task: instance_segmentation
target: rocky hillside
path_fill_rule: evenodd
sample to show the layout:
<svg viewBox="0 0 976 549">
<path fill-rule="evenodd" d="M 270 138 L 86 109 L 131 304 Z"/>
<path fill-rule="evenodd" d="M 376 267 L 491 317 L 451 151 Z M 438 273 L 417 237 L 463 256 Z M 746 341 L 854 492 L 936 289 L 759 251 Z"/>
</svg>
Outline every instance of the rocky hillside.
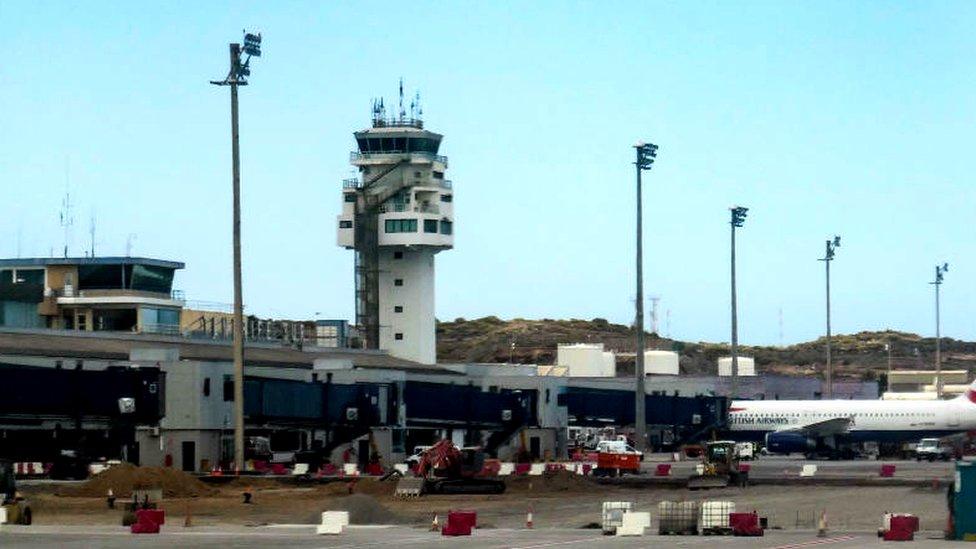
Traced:
<svg viewBox="0 0 976 549">
<path fill-rule="evenodd" d="M 554 364 L 558 343 L 603 343 L 605 347 L 618 353 L 618 376 L 633 372 L 635 334 L 629 326 L 609 323 L 606 319 L 580 320 L 536 320 L 514 319 L 506 321 L 492 316 L 473 320 L 460 319 L 438 323 L 438 361 Z M 887 368 L 888 357 L 884 344 L 891 343 L 893 367 L 903 369 L 928 369 L 934 362 L 934 339 L 903 332 L 885 331 L 833 336 L 833 358 L 836 377 L 872 379 Z M 817 340 L 783 347 L 763 346 L 742 346 L 741 355 L 755 357 L 757 371 L 792 375 L 820 375 L 825 358 L 825 337 Z M 714 373 L 717 358 L 728 354 L 728 344 L 682 342 L 647 334 L 648 348 L 675 350 L 680 353 L 680 366 L 682 373 Z M 942 338 L 944 368 L 976 370 L 976 343 Z"/>
</svg>

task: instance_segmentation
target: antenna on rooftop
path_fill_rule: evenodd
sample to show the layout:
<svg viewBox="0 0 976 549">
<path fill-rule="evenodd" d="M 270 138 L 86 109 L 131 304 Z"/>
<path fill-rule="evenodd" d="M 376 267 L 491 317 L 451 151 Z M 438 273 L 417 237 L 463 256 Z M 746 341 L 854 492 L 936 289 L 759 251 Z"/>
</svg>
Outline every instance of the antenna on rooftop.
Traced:
<svg viewBox="0 0 976 549">
<path fill-rule="evenodd" d="M 95 246 L 96 224 L 96 217 L 95 210 L 96 209 L 92 208 L 90 219 L 89 233 L 90 239 L 90 248 L 89 252 L 91 257 L 94 258 L 95 256 Z"/>
<path fill-rule="evenodd" d="M 402 76 L 399 81 L 399 119 L 402 123 L 405 117 L 405 112 L 403 102 L 404 97 L 403 82 Z"/>
<path fill-rule="evenodd" d="M 71 231 L 74 221 L 72 213 L 72 207 L 70 195 L 69 178 L 69 166 L 68 161 L 66 158 L 65 177 L 65 195 L 62 202 L 62 207 L 60 213 L 60 224 L 64 231 L 63 257 L 67 258 L 70 244 Z"/>
</svg>

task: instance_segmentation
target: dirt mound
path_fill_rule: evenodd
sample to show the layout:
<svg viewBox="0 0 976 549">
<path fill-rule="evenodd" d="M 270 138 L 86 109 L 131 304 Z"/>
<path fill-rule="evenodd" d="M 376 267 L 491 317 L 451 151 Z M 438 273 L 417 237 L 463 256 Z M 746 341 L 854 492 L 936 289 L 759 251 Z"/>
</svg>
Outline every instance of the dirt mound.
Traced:
<svg viewBox="0 0 976 549">
<path fill-rule="evenodd" d="M 105 497 L 108 490 L 112 489 L 115 496 L 120 499 L 131 497 L 133 490 L 150 489 L 162 489 L 164 497 L 191 497 L 212 495 L 215 491 L 192 476 L 184 472 L 170 468 L 150 467 L 139 467 L 129 464 L 122 464 L 110 468 L 79 486 L 66 488 L 62 495 L 80 497 Z"/>
<path fill-rule="evenodd" d="M 532 493 L 561 492 L 587 492 L 593 490 L 593 483 L 580 475 L 566 471 L 559 471 L 555 472 L 548 472 L 540 476 L 528 476 L 510 477 L 506 479 L 506 493 L 513 493 L 534 492 Z"/>
<path fill-rule="evenodd" d="M 394 478 L 383 481 L 371 478 L 362 478 L 353 480 L 331 482 L 322 487 L 322 491 L 329 495 L 365 494 L 379 498 L 391 497 L 395 492 L 397 482 Z"/>
<path fill-rule="evenodd" d="M 340 498 L 332 501 L 313 516 L 309 517 L 308 522 L 316 523 L 320 521 L 322 511 L 348 511 L 351 524 L 373 525 L 382 524 L 400 524 L 412 522 L 408 518 L 398 515 L 377 501 L 374 497 L 363 494 L 355 494 Z"/>
</svg>

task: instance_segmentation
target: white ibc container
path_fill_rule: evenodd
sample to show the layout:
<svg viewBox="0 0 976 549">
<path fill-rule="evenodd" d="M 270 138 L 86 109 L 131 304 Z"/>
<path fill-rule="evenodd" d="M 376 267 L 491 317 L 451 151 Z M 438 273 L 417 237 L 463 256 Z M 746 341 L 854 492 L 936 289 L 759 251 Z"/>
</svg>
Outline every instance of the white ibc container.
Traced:
<svg viewBox="0 0 976 549">
<path fill-rule="evenodd" d="M 602 511 L 602 527 L 604 534 L 615 534 L 617 528 L 623 524 L 623 515 L 628 512 L 632 511 L 634 506 L 633 502 L 621 502 L 603 502 Z"/>
<path fill-rule="evenodd" d="M 746 357 L 738 356 L 738 375 L 743 376 L 756 376 L 755 365 L 755 360 L 751 357 Z M 732 361 L 731 357 L 722 357 L 718 359 L 718 376 L 732 376 Z"/>
<path fill-rule="evenodd" d="M 688 534 L 692 535 L 697 534 L 699 511 L 697 502 L 691 501 L 681 502 L 663 501 L 658 504 L 659 528 L 660 535 L 675 534 Z"/>
<path fill-rule="evenodd" d="M 703 533 L 730 528 L 730 513 L 735 513 L 735 503 L 730 501 L 706 501 L 702 503 L 699 520 L 699 525 Z"/>
<path fill-rule="evenodd" d="M 664 375 L 679 375 L 679 357 L 678 353 L 672 351 L 658 350 L 646 350 L 644 354 L 645 360 L 645 373 L 649 374 Z"/>
</svg>

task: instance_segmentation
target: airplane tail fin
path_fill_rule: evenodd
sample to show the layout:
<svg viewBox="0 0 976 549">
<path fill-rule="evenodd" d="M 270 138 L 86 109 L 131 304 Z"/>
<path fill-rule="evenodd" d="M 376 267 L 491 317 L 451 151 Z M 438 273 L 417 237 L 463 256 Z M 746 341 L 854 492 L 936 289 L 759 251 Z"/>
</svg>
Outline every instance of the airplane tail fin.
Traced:
<svg viewBox="0 0 976 549">
<path fill-rule="evenodd" d="M 960 399 L 964 398 L 968 399 L 970 402 L 976 404 L 976 380 L 974 380 L 969 386 L 963 395 L 956 397 Z"/>
</svg>

